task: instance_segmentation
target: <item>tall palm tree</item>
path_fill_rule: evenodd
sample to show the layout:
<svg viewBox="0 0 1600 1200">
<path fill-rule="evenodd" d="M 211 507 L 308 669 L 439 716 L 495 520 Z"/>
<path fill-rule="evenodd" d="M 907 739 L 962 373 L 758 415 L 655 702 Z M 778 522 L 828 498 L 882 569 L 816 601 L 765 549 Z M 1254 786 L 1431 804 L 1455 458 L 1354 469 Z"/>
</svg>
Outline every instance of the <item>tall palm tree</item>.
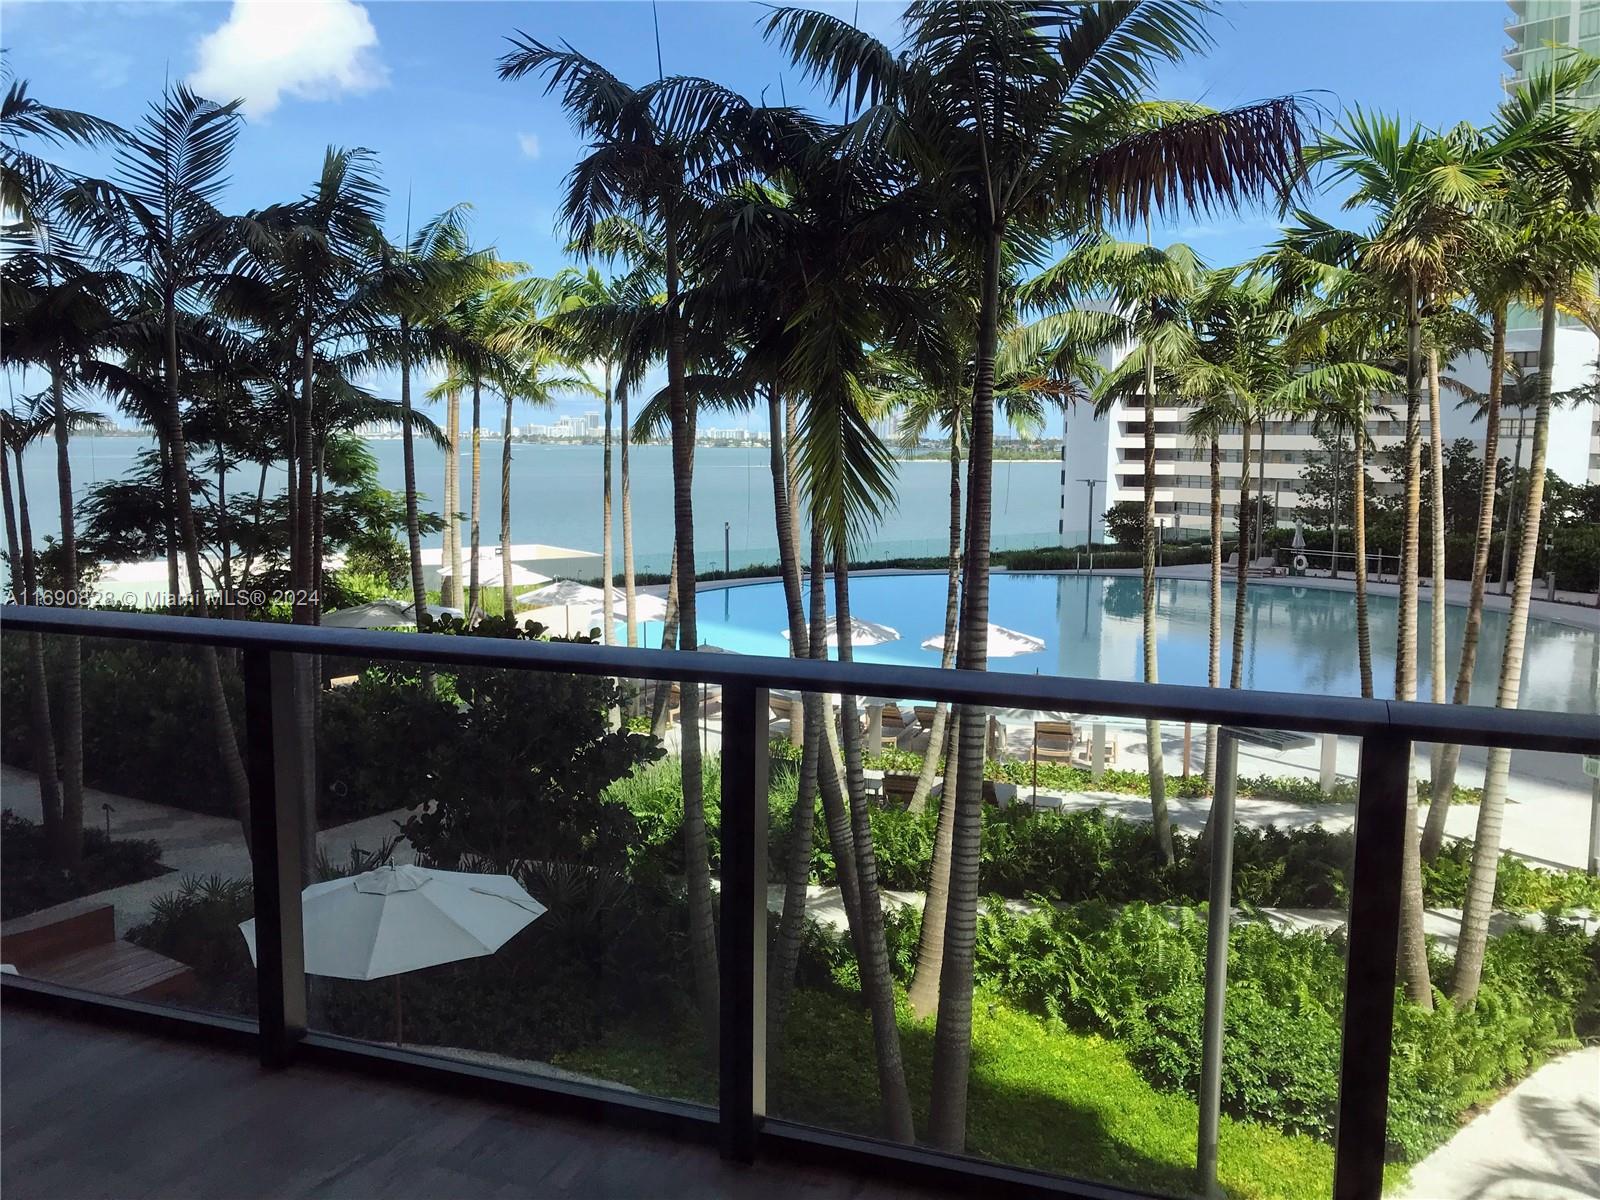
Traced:
<svg viewBox="0 0 1600 1200">
<path fill-rule="evenodd" d="M 585 252 L 592 247 L 597 223 L 619 214 L 637 219 L 659 246 L 663 260 L 661 305 L 671 425 L 679 641 L 685 650 L 698 645 L 693 494 L 696 403 L 686 385 L 689 333 L 683 305 L 685 288 L 695 272 L 695 231 L 710 193 L 737 179 L 742 170 L 740 148 L 733 132 L 751 111 L 747 103 L 711 81 L 678 76 L 634 89 L 576 50 L 552 48 L 519 32 L 500 61 L 499 77 L 510 80 L 543 75 L 547 91 L 557 91 L 578 132 L 588 140 L 588 152 L 570 172 L 563 212 L 574 242 Z M 717 960 L 704 813 L 700 742 L 701 699 L 696 685 L 681 688 L 681 715 L 685 856 L 689 898 L 691 962 L 707 1043 L 715 1044 L 719 1007 Z"/>
<path fill-rule="evenodd" d="M 1537 72 L 1505 102 L 1495 128 L 1506 145 L 1520 227 L 1527 244 L 1525 284 L 1541 297 L 1540 363 L 1526 507 L 1496 701 L 1500 708 L 1518 705 L 1535 558 L 1538 550 L 1548 448 L 1558 300 L 1582 276 L 1600 267 L 1600 219 L 1593 210 L 1600 187 L 1600 128 L 1592 113 L 1578 107 L 1578 98 L 1600 73 L 1600 57 L 1576 55 Z M 1491 747 L 1487 762 L 1452 988 L 1457 1004 L 1468 1004 L 1477 998 L 1498 870 L 1510 752 Z"/>
<path fill-rule="evenodd" d="M 37 575 L 23 472 L 23 454 L 27 445 L 45 434 L 48 422 L 35 417 L 22 418 L 11 412 L 0 412 L 0 494 L 3 498 L 11 595 L 17 603 L 36 604 Z M 49 689 L 42 637 L 27 633 L 21 637 L 28 682 L 32 758 L 40 792 L 42 826 L 47 845 L 54 848 L 62 843 L 61 783 L 49 702 Z M 15 458 L 21 522 L 19 533 L 18 510 L 14 507 L 9 462 Z"/>
<path fill-rule="evenodd" d="M 423 569 L 414 436 L 411 418 L 414 411 L 411 388 L 413 364 L 439 351 L 437 338 L 431 337 L 452 297 L 471 285 L 481 266 L 469 251 L 465 223 L 466 205 L 456 205 L 433 218 L 397 247 L 385 241 L 379 247 L 380 261 L 370 284 L 378 295 L 377 308 L 394 323 L 392 358 L 399 372 L 407 541 L 414 610 L 420 616 L 428 611 Z"/>
<path fill-rule="evenodd" d="M 1234 200 L 1274 189 L 1293 172 L 1300 142 L 1297 106 L 1282 100 L 1227 113 L 1145 103 L 1140 97 L 1159 67 L 1205 45 L 1204 6 L 1151 1 L 1108 8 L 1001 2 L 979 5 L 927 2 L 906 9 L 904 49 L 899 54 L 838 18 L 804 9 L 775 9 L 767 29 L 782 38 L 793 60 L 827 85 L 834 101 L 847 94 L 866 102 L 853 127 L 855 137 L 913 150 L 915 167 L 938 198 L 951 244 L 977 264 L 975 375 L 958 666 L 980 670 L 986 665 L 992 489 L 994 367 L 999 338 L 1002 262 L 1009 255 L 1039 247 L 1035 237 L 1102 218 L 1139 218 L 1147 211 Z M 972 956 L 976 924 L 978 843 L 986 722 L 961 722 L 952 876 L 935 1053 L 930 1135 L 935 1145 L 959 1150 L 964 1144 L 971 1037 Z"/>
</svg>

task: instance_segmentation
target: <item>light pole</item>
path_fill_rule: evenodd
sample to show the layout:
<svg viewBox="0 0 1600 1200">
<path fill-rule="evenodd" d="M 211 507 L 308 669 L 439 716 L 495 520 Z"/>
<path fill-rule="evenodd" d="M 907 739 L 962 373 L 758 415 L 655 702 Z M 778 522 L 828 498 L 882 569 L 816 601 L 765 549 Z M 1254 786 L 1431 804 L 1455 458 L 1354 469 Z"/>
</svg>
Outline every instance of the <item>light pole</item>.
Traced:
<svg viewBox="0 0 1600 1200">
<path fill-rule="evenodd" d="M 1086 546 L 1088 557 L 1088 570 L 1092 575 L 1093 556 L 1092 558 L 1094 511 L 1094 493 L 1098 480 L 1092 479 L 1080 479 L 1080 481 L 1088 486 L 1088 504 L 1086 518 Z"/>
<path fill-rule="evenodd" d="M 725 521 L 724 526 L 725 560 L 724 572 L 726 576 L 731 573 L 730 546 L 730 522 Z"/>
</svg>

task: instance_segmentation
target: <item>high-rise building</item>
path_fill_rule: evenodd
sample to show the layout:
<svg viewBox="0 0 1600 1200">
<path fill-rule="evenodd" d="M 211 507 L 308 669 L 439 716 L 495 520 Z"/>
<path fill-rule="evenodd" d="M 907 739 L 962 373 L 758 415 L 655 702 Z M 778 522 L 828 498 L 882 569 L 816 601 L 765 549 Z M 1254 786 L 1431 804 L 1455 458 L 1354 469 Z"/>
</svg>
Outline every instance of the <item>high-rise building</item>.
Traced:
<svg viewBox="0 0 1600 1200">
<path fill-rule="evenodd" d="M 1510 42 L 1501 55 L 1509 70 L 1502 74 L 1502 85 L 1508 92 L 1570 46 L 1590 54 L 1600 54 L 1600 0 L 1510 0 L 1505 29 Z M 1580 403 L 1551 411 L 1550 469 L 1569 482 L 1600 483 L 1600 403 Z M 1590 383 L 1600 371 L 1600 340 L 1574 317 L 1561 317 L 1553 387 L 1557 392 Z M 1509 314 L 1508 348 L 1537 366 L 1538 312 L 1518 305 Z M 1583 100 L 1590 106 L 1600 105 L 1600 80 L 1587 85 Z"/>
<path fill-rule="evenodd" d="M 1069 414 L 1061 468 L 1059 531 L 1063 543 L 1079 543 L 1091 522 L 1096 540 L 1103 536 L 1102 514 L 1115 503 L 1143 499 L 1143 406 L 1137 400 L 1119 404 L 1097 420 L 1081 409 Z M 1508 69 L 1500 79 L 1507 92 L 1569 45 L 1600 55 L 1600 0 L 1511 0 L 1505 27 L 1511 43 L 1502 54 Z M 1205 530 L 1209 524 L 1209 449 L 1185 433 L 1184 422 L 1192 410 L 1158 395 L 1156 427 L 1157 516 L 1169 530 Z M 1277 501 L 1279 519 L 1290 519 L 1298 501 L 1299 476 L 1319 443 L 1308 420 L 1268 421 L 1263 462 L 1260 436 L 1253 437 L 1251 486 Z M 1547 468 L 1568 482 L 1600 482 L 1600 403 L 1580 402 L 1551 411 Z M 1574 318 L 1563 316 L 1557 335 L 1553 388 L 1559 394 L 1592 384 L 1600 368 L 1600 339 Z M 1539 313 L 1522 307 L 1510 313 L 1507 350 L 1512 367 L 1538 370 Z M 1236 431 L 1221 438 L 1224 525 L 1235 526 L 1241 441 Z M 1445 442 L 1465 437 L 1482 446 L 1483 428 L 1447 394 L 1440 423 Z M 1387 401 L 1395 416 L 1369 422 L 1369 433 L 1378 452 L 1403 440 L 1404 397 Z M 1450 364 L 1447 372 L 1465 387 L 1481 393 L 1488 388 L 1488 365 L 1483 355 L 1468 354 Z M 1533 413 L 1507 409 L 1502 419 L 1501 456 L 1511 459 L 1519 426 L 1531 434 Z M 1380 492 L 1400 486 L 1383 471 L 1378 453 L 1369 454 L 1375 486 Z M 1590 102 L 1600 104 L 1600 83 L 1590 87 Z M 1089 513 L 1088 479 L 1095 482 L 1092 517 Z M 1523 467 L 1530 449 L 1528 436 L 1523 437 Z M 1125 347 L 1109 359 L 1110 366 L 1126 353 Z"/>
<path fill-rule="evenodd" d="M 1575 47 L 1588 53 L 1600 54 L 1600 0 L 1510 0 L 1510 13 L 1505 22 L 1505 30 L 1512 43 L 1501 54 L 1509 70 L 1501 76 L 1507 91 L 1540 67 L 1549 63 L 1565 47 Z M 1600 102 L 1600 82 L 1590 86 L 1587 97 L 1591 104 Z"/>
</svg>

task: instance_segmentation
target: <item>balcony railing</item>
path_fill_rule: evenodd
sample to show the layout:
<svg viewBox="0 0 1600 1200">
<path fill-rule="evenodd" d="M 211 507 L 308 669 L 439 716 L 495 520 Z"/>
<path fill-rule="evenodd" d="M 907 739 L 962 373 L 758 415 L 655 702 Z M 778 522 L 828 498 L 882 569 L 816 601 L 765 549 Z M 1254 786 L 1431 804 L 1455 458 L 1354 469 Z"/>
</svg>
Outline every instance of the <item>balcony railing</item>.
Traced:
<svg viewBox="0 0 1600 1200">
<path fill-rule="evenodd" d="M 1600 754 L 1600 725 L 1592 715 L 1526 711 L 872 664 L 630 649 L 592 645 L 341 629 L 11 605 L 0 608 L 3 630 L 229 649 L 241 655 L 257 931 L 257 1024 L 218 1019 L 93 995 L 14 975 L 1 976 L 4 999 L 90 1012 L 108 1019 L 159 1024 L 184 1036 L 254 1039 L 264 1066 L 312 1060 L 661 1129 L 719 1143 L 725 1155 L 744 1161 L 766 1152 L 852 1164 L 910 1178 L 980 1186 L 997 1193 L 1128 1197 L 1135 1193 L 972 1158 L 823 1131 L 766 1117 L 767 767 L 769 690 L 923 698 L 973 709 L 1020 708 L 1356 737 L 1361 743 L 1348 923 L 1347 968 L 1332 1190 L 1338 1200 L 1378 1197 L 1382 1187 L 1404 843 L 1413 742 L 1580 754 Z M 653 1099 L 578 1082 L 526 1076 L 308 1031 L 301 902 L 302 809 L 286 780 L 295 777 L 294 656 L 308 654 L 418 664 L 712 685 L 722 688 L 720 1024 L 717 1109 Z M 1221 1003 L 1208 1012 L 1201 1123 L 1200 1156 L 1215 1163 Z M 1214 936 L 1207 985 L 1222 986 L 1227 955 L 1216 956 Z M 1217 789 L 1225 823 L 1232 801 Z M 1223 762 L 1236 752 L 1225 732 Z M 1221 852 L 1212 873 L 1228 871 Z"/>
</svg>

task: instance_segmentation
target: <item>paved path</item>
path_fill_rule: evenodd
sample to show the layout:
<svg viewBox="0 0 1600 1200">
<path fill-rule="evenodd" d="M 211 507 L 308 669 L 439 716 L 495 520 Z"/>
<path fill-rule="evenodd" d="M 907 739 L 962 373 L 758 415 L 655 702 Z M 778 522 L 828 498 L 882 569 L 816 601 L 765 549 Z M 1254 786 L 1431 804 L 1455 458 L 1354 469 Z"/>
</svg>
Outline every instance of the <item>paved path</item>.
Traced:
<svg viewBox="0 0 1600 1200">
<path fill-rule="evenodd" d="M 117 936 L 146 919 L 152 899 L 174 891 L 184 876 L 248 878 L 251 870 L 249 856 L 237 821 L 85 788 L 84 826 L 105 829 L 104 804 L 111 804 L 110 824 L 113 837 L 153 839 L 161 846 L 161 861 L 171 872 L 96 894 L 96 898 L 114 905 Z M 345 860 L 354 844 L 371 851 L 398 832 L 395 823 L 406 816 L 406 810 L 399 809 L 319 832 L 318 847 L 334 862 Z M 40 822 L 41 808 L 37 778 L 33 773 L 9 766 L 0 766 L 0 805 L 29 820 Z M 410 846 L 402 841 L 395 852 L 398 861 L 410 861 Z"/>
<path fill-rule="evenodd" d="M 1294 931 L 1314 929 L 1329 931 L 1340 928 L 1348 921 L 1345 909 L 1258 908 L 1248 911 L 1236 908 L 1233 913 L 1236 922 L 1260 917 L 1279 930 Z M 821 926 L 839 935 L 848 931 L 848 924 L 838 886 L 809 885 L 807 891 L 807 917 Z M 1462 910 L 1458 908 L 1426 909 L 1424 916 L 1425 932 L 1442 948 L 1453 952 L 1459 937 Z M 1544 916 L 1536 913 L 1516 914 L 1498 912 L 1491 915 L 1490 933 L 1497 936 L 1519 925 L 1532 929 L 1544 928 Z M 883 890 L 885 903 L 922 909 L 926 902 L 926 895 L 918 891 Z M 784 885 L 776 884 L 768 887 L 768 907 L 772 913 L 781 913 L 784 899 Z M 1576 915 L 1569 919 L 1582 926 L 1587 935 L 1600 929 L 1600 915 Z M 1034 911 L 1035 905 L 1027 900 L 1011 899 L 1005 902 L 1008 909 L 1019 914 Z"/>
<path fill-rule="evenodd" d="M 1590 1046 L 1544 1065 L 1460 1131 L 1449 1142 L 1413 1168 L 1408 1186 L 1400 1200 L 1575 1200 L 1600 1198 L 1600 1047 Z"/>
</svg>

